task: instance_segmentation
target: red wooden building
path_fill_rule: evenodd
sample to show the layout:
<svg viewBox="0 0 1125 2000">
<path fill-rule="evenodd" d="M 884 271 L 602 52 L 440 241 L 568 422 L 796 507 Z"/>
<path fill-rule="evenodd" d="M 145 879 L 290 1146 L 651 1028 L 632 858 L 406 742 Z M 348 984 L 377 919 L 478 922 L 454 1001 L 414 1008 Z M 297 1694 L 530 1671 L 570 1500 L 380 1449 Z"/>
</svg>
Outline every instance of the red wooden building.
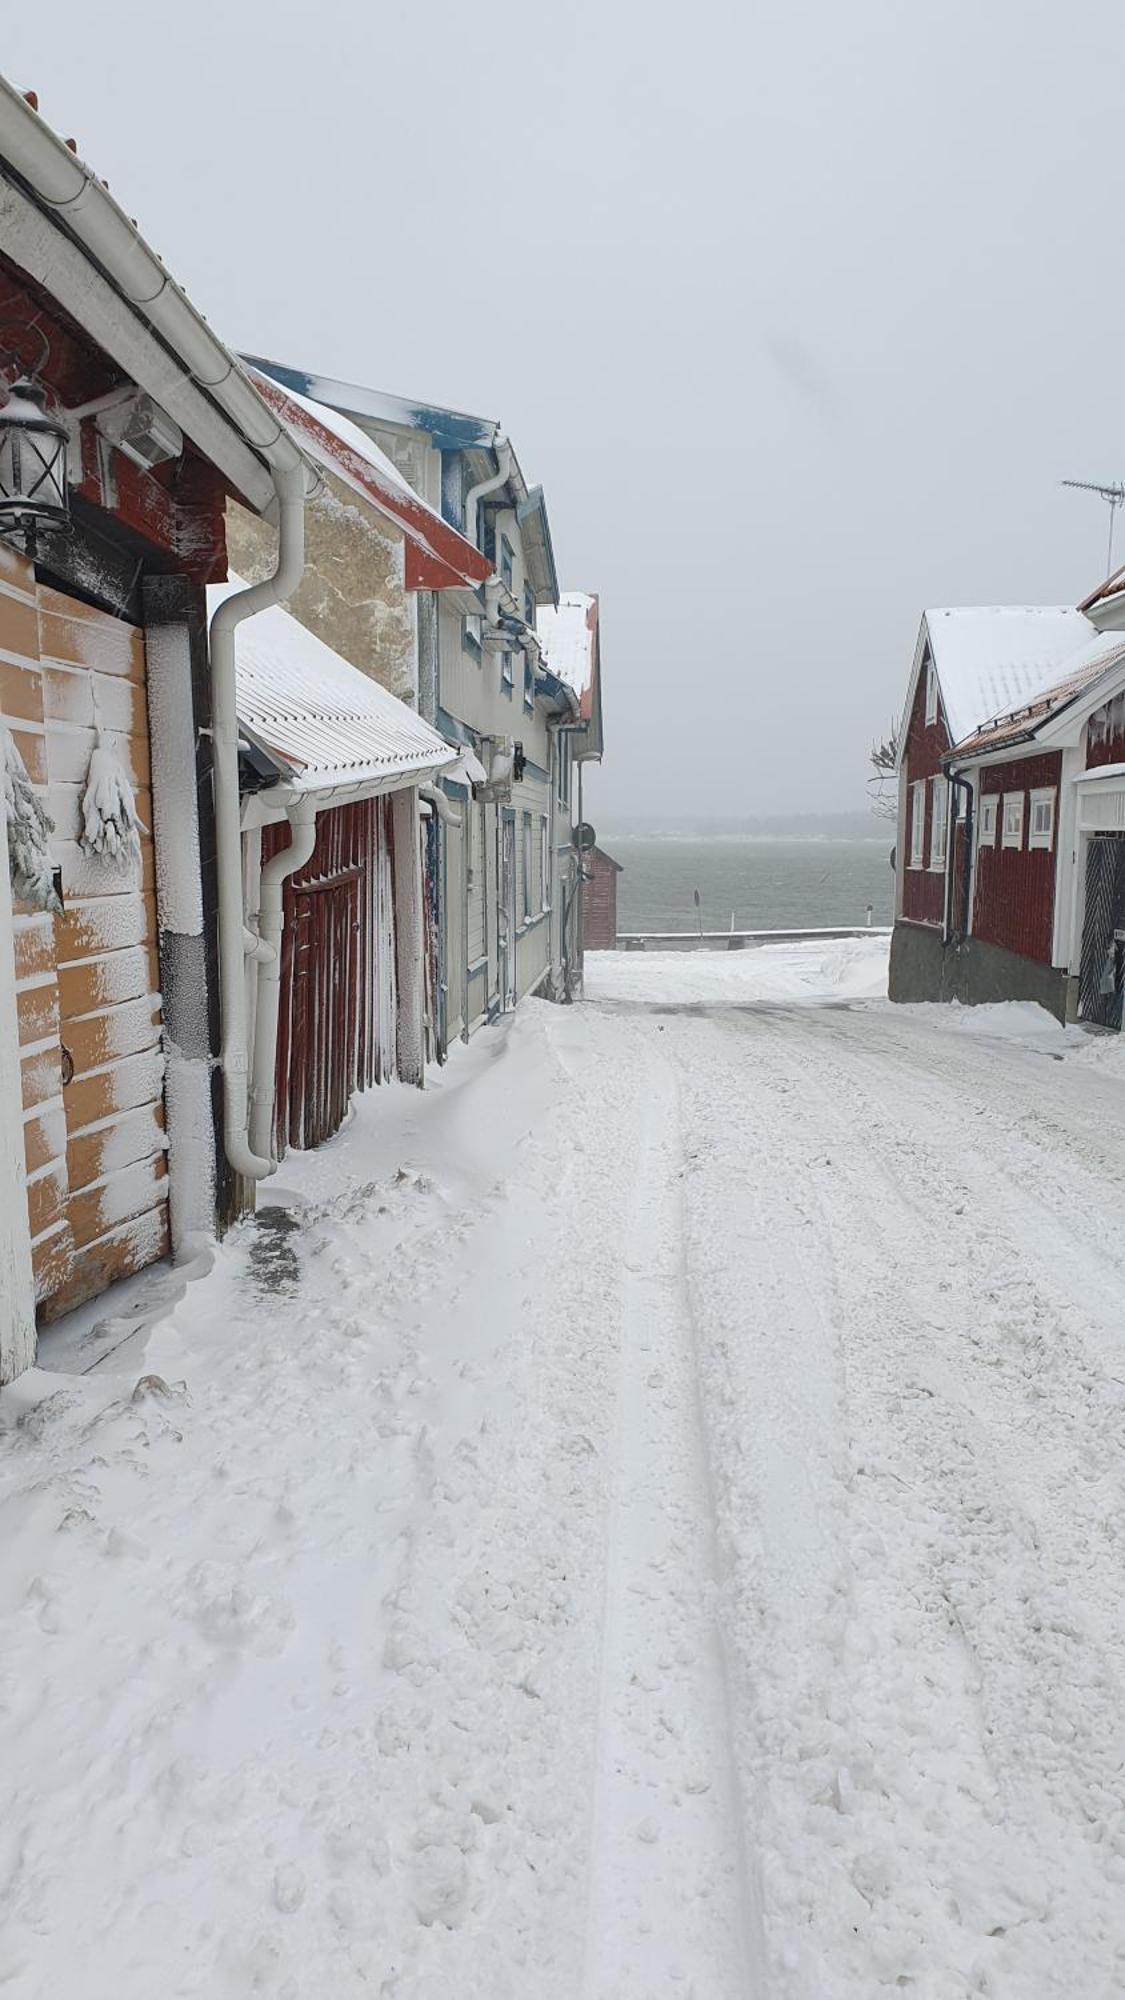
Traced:
<svg viewBox="0 0 1125 2000">
<path fill-rule="evenodd" d="M 623 867 L 599 847 L 594 847 L 583 859 L 582 918 L 582 945 L 584 950 L 615 950 L 617 942 L 617 878 Z"/>
<path fill-rule="evenodd" d="M 892 942 L 890 991 L 893 1000 L 1036 1000 L 1058 1015 L 1120 1026 L 1122 984 L 1113 933 L 1125 929 L 1125 637 L 1113 620 L 1125 617 L 1125 590 L 1105 587 L 1082 607 L 1011 607 L 930 611 L 922 619 L 900 739 L 896 923 Z"/>
</svg>

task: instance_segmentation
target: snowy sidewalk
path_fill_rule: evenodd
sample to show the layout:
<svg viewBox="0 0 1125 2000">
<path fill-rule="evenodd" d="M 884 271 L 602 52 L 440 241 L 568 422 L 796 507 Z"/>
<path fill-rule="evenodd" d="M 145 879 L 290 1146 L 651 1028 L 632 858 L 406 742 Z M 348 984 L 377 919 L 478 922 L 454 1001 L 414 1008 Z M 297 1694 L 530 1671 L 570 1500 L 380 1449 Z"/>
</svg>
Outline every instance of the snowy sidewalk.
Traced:
<svg viewBox="0 0 1125 2000">
<path fill-rule="evenodd" d="M 36 1374 L 0 1398 L 0 1986 L 21 2000 L 150 2000 L 151 1994 L 424 2000 L 857 2000 L 906 1991 L 933 2000 L 1103 2000 L 1125 1990 L 1125 1453 L 1122 1202 L 1125 1089 L 1116 1046 L 1066 1035 L 1026 1011 L 893 1010 L 879 1003 L 879 950 L 859 943 L 591 962 L 590 1006 L 532 1006 L 461 1054 L 425 1093 L 375 1091 L 332 1146 L 284 1166 L 278 1197 L 298 1226 L 241 1228 L 166 1323 L 79 1379 Z"/>
</svg>

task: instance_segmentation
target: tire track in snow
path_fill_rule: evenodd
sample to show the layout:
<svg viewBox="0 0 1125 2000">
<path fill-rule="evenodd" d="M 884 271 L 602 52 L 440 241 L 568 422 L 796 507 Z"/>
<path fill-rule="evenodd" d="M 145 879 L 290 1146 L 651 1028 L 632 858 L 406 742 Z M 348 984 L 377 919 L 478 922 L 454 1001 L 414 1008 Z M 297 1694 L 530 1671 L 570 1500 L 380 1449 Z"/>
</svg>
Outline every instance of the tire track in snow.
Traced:
<svg viewBox="0 0 1125 2000">
<path fill-rule="evenodd" d="M 747 2000 L 759 1991 L 760 1922 L 749 1888 L 734 1760 L 723 1647 L 716 1619 L 718 1597 L 714 1519 L 697 1381 L 694 1333 L 686 1284 L 681 1187 L 684 1159 L 676 1084 L 667 1062 L 651 1061 L 642 1154 L 637 1165 L 625 1252 L 613 1491 L 608 1539 L 598 1775 L 594 1811 L 590 1924 L 585 1981 L 586 2000 L 660 2000 L 671 1991 L 700 2000 Z"/>
</svg>

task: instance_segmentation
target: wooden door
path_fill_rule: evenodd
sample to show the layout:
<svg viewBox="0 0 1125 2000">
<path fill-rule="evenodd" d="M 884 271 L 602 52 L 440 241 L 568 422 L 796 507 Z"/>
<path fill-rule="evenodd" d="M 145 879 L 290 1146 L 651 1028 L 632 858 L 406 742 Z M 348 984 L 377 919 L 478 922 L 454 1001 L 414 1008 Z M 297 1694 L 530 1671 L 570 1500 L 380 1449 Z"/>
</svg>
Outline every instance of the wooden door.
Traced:
<svg viewBox="0 0 1125 2000">
<path fill-rule="evenodd" d="M 161 1034 L 152 840 L 144 834 L 139 863 L 122 873 L 104 860 L 87 858 L 78 843 L 81 801 L 97 724 L 132 778 L 144 827 L 152 827 L 143 633 L 121 620 L 37 583 L 29 563 L 0 548 L 0 705 L 28 771 L 56 824 L 51 848 L 60 868 L 65 913 L 59 918 L 14 905 L 14 924 L 29 1213 L 39 1318 L 48 1321 L 168 1252 Z"/>
<path fill-rule="evenodd" d="M 316 842 L 311 859 L 286 882 L 277 1058 L 274 1139 L 279 1158 L 289 1146 L 309 1149 L 331 1135 L 343 1122 L 352 1094 L 394 1075 L 396 1059 L 395 939 L 389 801 L 379 798 L 339 807 L 318 816 Z M 289 828 L 283 823 L 263 830 L 262 855 L 265 860 L 288 844 Z"/>
</svg>

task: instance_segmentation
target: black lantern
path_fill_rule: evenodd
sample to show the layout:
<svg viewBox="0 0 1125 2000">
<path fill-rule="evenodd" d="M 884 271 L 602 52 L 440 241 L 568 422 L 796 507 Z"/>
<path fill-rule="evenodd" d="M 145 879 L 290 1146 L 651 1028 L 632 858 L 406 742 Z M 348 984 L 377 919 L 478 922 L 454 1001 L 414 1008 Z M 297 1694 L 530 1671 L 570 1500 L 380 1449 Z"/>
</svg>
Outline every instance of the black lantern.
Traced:
<svg viewBox="0 0 1125 2000">
<path fill-rule="evenodd" d="M 0 535 L 21 545 L 33 557 L 40 534 L 64 529 L 69 523 L 69 499 L 67 473 L 68 432 L 65 423 L 47 413 L 45 390 L 32 376 L 24 374 L 12 386 L 7 403 L 0 407 Z"/>
</svg>

